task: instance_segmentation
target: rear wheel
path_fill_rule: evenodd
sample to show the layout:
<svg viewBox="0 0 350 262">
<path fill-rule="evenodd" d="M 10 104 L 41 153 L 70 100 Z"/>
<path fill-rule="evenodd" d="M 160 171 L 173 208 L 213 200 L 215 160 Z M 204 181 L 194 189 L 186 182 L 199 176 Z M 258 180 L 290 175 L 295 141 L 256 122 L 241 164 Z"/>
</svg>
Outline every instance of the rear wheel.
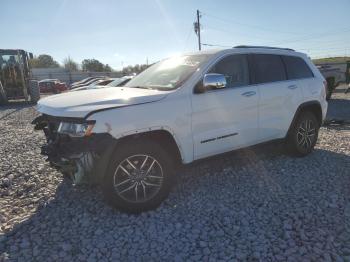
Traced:
<svg viewBox="0 0 350 262">
<path fill-rule="evenodd" d="M 313 149 L 317 141 L 320 124 L 315 116 L 312 112 L 307 111 L 301 113 L 290 131 L 287 137 L 287 145 L 289 153 L 293 155 L 301 157 L 306 155 L 310 153 Z"/>
<path fill-rule="evenodd" d="M 113 157 L 106 175 L 103 182 L 103 191 L 107 201 L 117 208 L 127 212 L 137 213 L 153 209 L 159 206 L 163 200 L 167 197 L 173 184 L 173 166 L 171 158 L 168 154 L 162 147 L 155 143 L 150 141 L 139 141 L 139 142 L 124 144 L 118 147 L 117 152 Z"/>
</svg>

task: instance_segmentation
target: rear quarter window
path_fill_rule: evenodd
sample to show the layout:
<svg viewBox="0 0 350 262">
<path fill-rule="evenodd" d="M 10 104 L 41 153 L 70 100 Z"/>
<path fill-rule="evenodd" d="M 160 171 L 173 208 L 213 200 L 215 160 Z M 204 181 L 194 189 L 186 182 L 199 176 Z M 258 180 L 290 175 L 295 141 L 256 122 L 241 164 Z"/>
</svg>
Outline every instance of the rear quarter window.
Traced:
<svg viewBox="0 0 350 262">
<path fill-rule="evenodd" d="M 282 56 L 283 61 L 285 65 L 288 79 L 294 79 L 309 78 L 314 76 L 311 70 L 304 60 L 302 58 L 293 56 Z"/>
<path fill-rule="evenodd" d="M 280 56 L 279 55 L 265 54 L 254 54 L 253 56 L 254 70 L 254 82 L 257 84 L 273 82 L 282 81 L 287 79 L 285 70 L 283 62 Z"/>
</svg>

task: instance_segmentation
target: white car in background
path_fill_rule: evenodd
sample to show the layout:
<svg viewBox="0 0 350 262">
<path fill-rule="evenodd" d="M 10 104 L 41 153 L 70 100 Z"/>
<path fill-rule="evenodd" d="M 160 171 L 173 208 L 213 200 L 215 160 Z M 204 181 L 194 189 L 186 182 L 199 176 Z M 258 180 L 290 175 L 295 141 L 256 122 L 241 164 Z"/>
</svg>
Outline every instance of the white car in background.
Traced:
<svg viewBox="0 0 350 262">
<path fill-rule="evenodd" d="M 90 89 L 106 88 L 111 87 L 118 87 L 122 86 L 132 79 L 135 76 L 123 76 L 125 77 L 117 78 L 113 78 L 99 81 L 87 86 L 83 86 L 70 90 L 73 91 L 78 91 Z M 108 83 L 106 84 L 103 83 Z"/>
<path fill-rule="evenodd" d="M 41 99 L 38 103 L 37 110 L 42 114 L 33 121 L 36 129 L 43 129 L 49 143 L 42 148 L 42 152 L 52 164 L 70 175 L 75 183 L 86 180 L 100 184 L 107 200 L 117 208 L 130 212 L 139 212 L 155 208 L 165 199 L 174 183 L 175 167 L 179 164 L 185 164 L 211 156 L 273 140 L 284 140 L 290 153 L 296 156 L 304 156 L 311 153 L 317 140 L 318 131 L 327 113 L 326 83 L 319 71 L 306 55 L 289 49 L 264 47 L 239 46 L 231 49 L 221 50 L 210 50 L 173 57 L 156 63 L 119 88 L 103 88 L 70 92 Z"/>
<path fill-rule="evenodd" d="M 102 76 L 98 76 L 100 77 L 89 77 L 80 81 L 73 83 L 70 87 L 70 89 L 74 89 L 79 87 L 86 86 L 90 85 L 98 81 L 106 79 L 106 77 Z"/>
</svg>

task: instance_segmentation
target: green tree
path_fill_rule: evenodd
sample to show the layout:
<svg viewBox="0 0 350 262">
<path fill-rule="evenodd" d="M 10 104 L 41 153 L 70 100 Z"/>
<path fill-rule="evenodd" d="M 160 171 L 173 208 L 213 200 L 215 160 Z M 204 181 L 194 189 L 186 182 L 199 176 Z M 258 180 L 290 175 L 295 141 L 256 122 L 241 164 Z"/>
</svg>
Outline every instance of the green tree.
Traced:
<svg viewBox="0 0 350 262">
<path fill-rule="evenodd" d="M 53 57 L 49 55 L 45 54 L 42 54 L 37 57 L 34 57 L 34 58 L 30 60 L 31 66 L 34 68 L 55 68 L 59 67 L 59 63 L 53 59 Z"/>
<path fill-rule="evenodd" d="M 113 71 L 111 67 L 107 64 L 104 66 L 104 71 L 107 72 L 112 72 Z"/>
<path fill-rule="evenodd" d="M 103 72 L 105 68 L 105 66 L 99 61 L 95 59 L 84 59 L 82 62 L 82 67 L 83 71 L 99 72 Z"/>
<path fill-rule="evenodd" d="M 130 75 L 134 73 L 138 74 L 140 73 L 149 67 L 151 65 L 141 64 L 137 64 L 133 66 L 130 65 L 126 67 L 125 66 L 122 70 L 122 74 L 125 75 Z"/>
<path fill-rule="evenodd" d="M 63 64 L 64 64 L 64 68 L 70 71 L 78 71 L 78 63 L 77 63 L 74 61 L 68 56 L 69 57 L 65 58 Z"/>
</svg>

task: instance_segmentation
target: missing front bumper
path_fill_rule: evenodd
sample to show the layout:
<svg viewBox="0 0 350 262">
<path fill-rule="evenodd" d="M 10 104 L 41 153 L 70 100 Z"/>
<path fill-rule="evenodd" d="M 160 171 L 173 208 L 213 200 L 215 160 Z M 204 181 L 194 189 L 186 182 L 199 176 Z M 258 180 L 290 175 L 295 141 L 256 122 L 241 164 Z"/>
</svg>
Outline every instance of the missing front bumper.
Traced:
<svg viewBox="0 0 350 262">
<path fill-rule="evenodd" d="M 63 173 L 71 178 L 74 184 L 91 183 L 95 183 L 97 179 L 104 171 L 105 165 L 101 167 L 100 161 L 105 161 L 108 157 L 111 147 L 115 144 L 115 140 L 109 133 L 104 133 L 102 134 L 95 134 L 90 137 L 78 138 L 72 138 L 62 135 L 57 136 L 56 140 L 49 143 L 41 147 L 41 153 L 46 156 L 51 165 Z"/>
<path fill-rule="evenodd" d="M 47 143 L 41 147 L 41 153 L 46 156 L 51 165 L 63 173 L 67 175 L 72 179 L 74 184 L 89 183 L 98 183 L 103 176 L 108 165 L 110 156 L 114 149 L 117 140 L 112 137 L 109 133 L 103 133 L 93 134 L 87 137 L 71 137 L 65 134 L 59 134 L 57 131 L 59 123 L 65 120 L 60 118 L 46 115 L 42 115 L 33 120 L 32 124 L 35 124 L 35 130 L 43 130 L 46 137 Z M 78 119 L 73 121 L 80 121 Z"/>
<path fill-rule="evenodd" d="M 46 156 L 51 165 L 62 172 L 64 174 L 69 176 L 72 180 L 73 184 L 92 183 L 96 182 L 96 173 L 101 172 L 101 168 L 99 168 L 99 162 L 103 160 L 106 156 L 106 153 L 114 143 L 114 139 L 108 134 L 95 134 L 90 137 L 78 138 L 72 138 L 65 136 L 58 136 L 56 140 L 41 147 L 41 153 Z"/>
</svg>

